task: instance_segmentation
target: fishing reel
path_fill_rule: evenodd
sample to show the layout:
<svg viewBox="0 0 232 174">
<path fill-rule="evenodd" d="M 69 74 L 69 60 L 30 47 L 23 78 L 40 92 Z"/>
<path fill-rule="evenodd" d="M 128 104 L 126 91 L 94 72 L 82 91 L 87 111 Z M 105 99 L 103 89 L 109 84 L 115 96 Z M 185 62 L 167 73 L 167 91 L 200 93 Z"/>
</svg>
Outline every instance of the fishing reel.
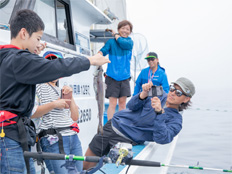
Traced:
<svg viewBox="0 0 232 174">
<path fill-rule="evenodd" d="M 108 155 L 112 162 L 112 163 L 116 163 L 117 166 L 122 165 L 124 165 L 128 163 L 133 158 L 132 145 L 128 143 L 119 143 L 121 142 L 118 143 L 111 148 L 109 153 Z"/>
</svg>

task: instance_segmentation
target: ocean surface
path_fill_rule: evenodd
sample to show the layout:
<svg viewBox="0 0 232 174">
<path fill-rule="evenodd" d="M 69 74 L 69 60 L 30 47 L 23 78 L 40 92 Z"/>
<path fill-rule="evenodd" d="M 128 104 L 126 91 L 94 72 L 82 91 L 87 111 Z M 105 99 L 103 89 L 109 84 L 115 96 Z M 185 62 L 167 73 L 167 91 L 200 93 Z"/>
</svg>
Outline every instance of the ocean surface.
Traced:
<svg viewBox="0 0 232 174">
<path fill-rule="evenodd" d="M 198 90 L 195 95 L 192 99 L 192 105 L 191 109 L 187 110 L 183 113 L 183 128 L 179 135 L 175 150 L 170 164 L 175 165 L 199 166 L 203 167 L 225 169 L 232 169 L 232 95 L 230 90 L 225 90 L 219 89 L 213 90 L 206 89 L 208 90 Z M 169 167 L 168 174 L 219 174 L 224 172 L 215 171 L 199 170 Z"/>
</svg>

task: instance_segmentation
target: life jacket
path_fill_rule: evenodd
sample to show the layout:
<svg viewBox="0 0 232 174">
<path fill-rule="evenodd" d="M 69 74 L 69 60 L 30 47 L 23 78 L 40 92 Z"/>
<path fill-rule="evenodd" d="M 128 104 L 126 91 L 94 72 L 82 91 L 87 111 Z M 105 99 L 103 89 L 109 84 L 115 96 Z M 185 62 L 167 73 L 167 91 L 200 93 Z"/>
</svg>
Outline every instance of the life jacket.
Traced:
<svg viewBox="0 0 232 174">
<path fill-rule="evenodd" d="M 29 118 L 25 117 L 21 117 L 15 114 L 8 111 L 1 110 L 0 113 L 0 120 L 1 130 L 0 137 L 3 138 L 5 137 L 4 128 L 5 127 L 13 124 L 17 124 L 19 135 L 19 140 L 21 144 L 23 151 L 29 151 L 29 146 L 33 146 L 35 144 L 36 140 L 36 131 L 34 123 Z M 30 174 L 30 171 L 29 158 L 24 158 L 27 170 L 27 173 Z M 14 120 L 14 121 L 12 120 L 13 118 Z"/>
<path fill-rule="evenodd" d="M 0 110 L 0 120 L 1 126 L 4 126 L 2 127 L 7 126 L 12 124 L 16 124 L 18 122 L 10 120 L 10 119 L 17 117 L 17 115 L 8 111 L 6 111 Z"/>
</svg>

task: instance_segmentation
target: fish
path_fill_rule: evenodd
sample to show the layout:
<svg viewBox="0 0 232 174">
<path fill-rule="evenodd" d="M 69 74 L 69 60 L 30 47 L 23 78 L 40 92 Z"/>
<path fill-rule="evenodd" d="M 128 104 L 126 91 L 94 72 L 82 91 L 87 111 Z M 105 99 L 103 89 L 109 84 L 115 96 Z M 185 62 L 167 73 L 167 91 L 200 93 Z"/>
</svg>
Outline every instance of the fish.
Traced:
<svg viewBox="0 0 232 174">
<path fill-rule="evenodd" d="M 100 132 L 102 136 L 103 134 L 103 116 L 105 108 L 104 102 L 105 96 L 104 98 L 105 90 L 105 86 L 103 80 L 103 70 L 102 66 L 98 66 L 97 68 L 96 66 L 96 71 L 94 73 L 94 82 L 93 84 L 96 98 L 98 107 L 98 118 L 99 120 L 97 132 L 99 134 Z"/>
</svg>

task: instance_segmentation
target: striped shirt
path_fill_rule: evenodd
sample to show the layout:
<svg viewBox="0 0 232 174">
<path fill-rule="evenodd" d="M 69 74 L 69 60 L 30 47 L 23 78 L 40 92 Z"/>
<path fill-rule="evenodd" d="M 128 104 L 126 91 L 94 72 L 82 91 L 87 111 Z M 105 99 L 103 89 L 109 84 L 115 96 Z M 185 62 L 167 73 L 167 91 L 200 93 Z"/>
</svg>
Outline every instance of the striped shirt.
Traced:
<svg viewBox="0 0 232 174">
<path fill-rule="evenodd" d="M 50 128 L 58 128 L 67 127 L 73 124 L 74 122 L 71 117 L 71 114 L 70 109 L 55 109 L 57 108 L 54 109 L 42 116 L 41 123 L 39 123 L 38 130 L 39 133 L 41 130 L 42 129 L 46 130 Z M 47 83 L 43 83 L 45 84 L 40 84 L 36 85 L 36 94 L 38 98 L 37 99 L 36 104 L 40 106 L 54 101 L 60 98 L 61 98 L 61 90 L 59 87 L 55 86 L 51 86 Z M 60 132 L 62 136 L 74 135 L 77 132 L 70 130 L 67 129 Z"/>
</svg>

